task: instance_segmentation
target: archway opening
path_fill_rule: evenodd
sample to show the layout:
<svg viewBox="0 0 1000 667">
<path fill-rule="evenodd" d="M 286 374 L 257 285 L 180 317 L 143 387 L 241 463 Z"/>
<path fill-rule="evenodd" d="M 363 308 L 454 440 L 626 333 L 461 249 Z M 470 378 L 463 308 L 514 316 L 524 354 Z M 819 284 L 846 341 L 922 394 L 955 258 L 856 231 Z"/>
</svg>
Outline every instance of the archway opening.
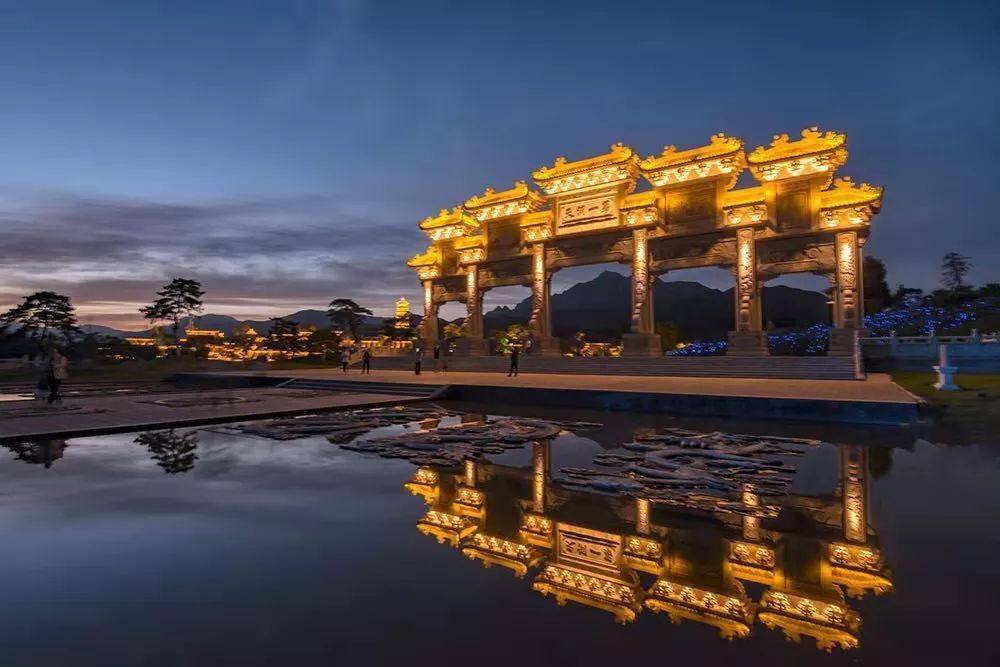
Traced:
<svg viewBox="0 0 1000 667">
<path fill-rule="evenodd" d="M 656 331 L 660 336 L 664 350 L 668 351 L 695 341 L 709 342 L 724 341 L 734 326 L 735 299 L 734 292 L 734 277 L 728 268 L 706 267 L 670 271 L 658 276 L 653 288 Z"/>
<path fill-rule="evenodd" d="M 831 321 L 830 283 L 827 277 L 810 273 L 796 273 L 783 275 L 766 281 L 762 295 L 762 304 L 764 324 L 768 331 L 779 331 L 804 328 L 814 325 L 829 325 Z"/>
<path fill-rule="evenodd" d="M 553 335 L 566 342 L 579 341 L 581 332 L 586 341 L 593 344 L 610 345 L 620 343 L 624 333 L 629 332 L 631 321 L 631 267 L 617 262 L 563 268 L 553 274 L 550 287 L 550 306 Z"/>
<path fill-rule="evenodd" d="M 497 333 L 506 331 L 514 324 L 527 327 L 531 316 L 532 298 L 530 287 L 518 285 L 494 288 L 487 291 L 483 294 L 484 336 L 492 339 Z"/>
</svg>

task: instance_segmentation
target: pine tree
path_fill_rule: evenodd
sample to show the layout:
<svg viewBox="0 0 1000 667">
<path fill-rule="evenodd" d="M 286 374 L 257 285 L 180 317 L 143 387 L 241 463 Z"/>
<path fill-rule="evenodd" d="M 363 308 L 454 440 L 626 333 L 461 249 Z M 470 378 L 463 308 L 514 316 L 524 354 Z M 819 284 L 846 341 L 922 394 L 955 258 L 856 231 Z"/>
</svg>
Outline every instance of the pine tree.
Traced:
<svg viewBox="0 0 1000 667">
<path fill-rule="evenodd" d="M 150 305 L 140 309 L 140 313 L 152 323 L 159 321 L 172 321 L 172 329 L 177 355 L 180 356 L 180 348 L 179 331 L 181 318 L 185 316 L 193 316 L 202 312 L 203 308 L 202 298 L 204 294 L 201 284 L 197 281 L 188 279 L 176 278 L 157 292 L 159 298 Z"/>
<path fill-rule="evenodd" d="M 29 339 L 35 339 L 43 347 L 52 332 L 59 332 L 66 340 L 71 340 L 73 334 L 81 333 L 76 324 L 75 309 L 72 305 L 69 297 L 49 291 L 42 291 L 23 297 L 22 303 L 0 315 L 0 322 L 5 330 L 12 327 L 17 327 L 17 331 Z"/>
</svg>

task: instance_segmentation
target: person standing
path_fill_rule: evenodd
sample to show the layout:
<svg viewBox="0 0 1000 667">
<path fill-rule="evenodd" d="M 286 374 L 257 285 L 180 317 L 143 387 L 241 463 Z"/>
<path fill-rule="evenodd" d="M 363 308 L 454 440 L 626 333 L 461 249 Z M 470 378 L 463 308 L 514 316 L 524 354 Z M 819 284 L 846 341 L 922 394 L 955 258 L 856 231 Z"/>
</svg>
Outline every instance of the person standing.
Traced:
<svg viewBox="0 0 1000 667">
<path fill-rule="evenodd" d="M 344 347 L 341 352 L 340 358 L 342 369 L 342 371 L 345 375 L 348 371 L 348 366 L 350 362 L 351 353 L 349 348 Z"/>
<path fill-rule="evenodd" d="M 63 381 L 68 378 L 68 359 L 60 353 L 57 349 L 53 348 L 49 361 L 48 379 L 47 377 L 49 390 L 48 403 L 51 404 L 57 401 L 61 402 L 62 398 L 59 392 L 60 387 Z"/>
<path fill-rule="evenodd" d="M 510 356 L 510 368 L 508 376 L 518 376 L 519 347 L 515 346 L 512 346 Z"/>
<path fill-rule="evenodd" d="M 371 370 L 371 359 L 372 355 L 369 349 L 365 348 L 362 354 L 362 374 L 370 374 Z"/>
<path fill-rule="evenodd" d="M 418 347 L 415 352 L 414 365 L 414 369 L 415 375 L 421 375 L 421 369 L 423 353 L 422 349 Z"/>
<path fill-rule="evenodd" d="M 434 372 L 438 372 L 439 368 L 441 353 L 440 345 L 436 343 L 432 349 L 434 368 L 433 367 Z"/>
</svg>

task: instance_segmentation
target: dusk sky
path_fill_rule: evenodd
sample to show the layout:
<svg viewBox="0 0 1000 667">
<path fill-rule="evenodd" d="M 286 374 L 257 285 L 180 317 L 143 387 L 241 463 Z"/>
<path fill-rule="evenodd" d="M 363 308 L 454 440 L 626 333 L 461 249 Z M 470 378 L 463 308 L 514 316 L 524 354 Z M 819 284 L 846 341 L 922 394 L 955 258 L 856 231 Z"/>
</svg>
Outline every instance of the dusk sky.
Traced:
<svg viewBox="0 0 1000 667">
<path fill-rule="evenodd" d="M 874 219 L 868 251 L 887 262 L 890 283 L 935 288 L 942 254 L 953 249 L 973 258 L 972 283 L 1000 280 L 996 185 L 1000 144 L 1000 2 L 710 2 L 471 2 L 324 0 L 5 0 L 0 24 L 0 309 L 35 290 L 48 289 L 71 295 L 83 322 L 139 328 L 138 308 L 171 276 L 196 277 L 207 289 L 206 311 L 256 319 L 325 306 L 333 297 L 351 297 L 385 315 L 400 294 L 419 304 L 419 283 L 404 261 L 427 246 L 417 221 L 492 186 L 502 190 L 559 154 L 574 159 L 603 152 L 621 140 L 643 155 L 703 144 L 719 130 L 745 139 L 748 149 L 811 125 L 848 133 L 850 158 L 839 174 L 886 186 L 883 212 Z M 670 274 L 726 288 L 732 280 L 721 269 Z M 594 267 L 557 273 L 554 291 L 610 267 Z M 486 307 L 527 297 L 527 287 L 489 293 Z M 819 289 L 825 281 L 813 276 L 802 285 Z"/>
</svg>

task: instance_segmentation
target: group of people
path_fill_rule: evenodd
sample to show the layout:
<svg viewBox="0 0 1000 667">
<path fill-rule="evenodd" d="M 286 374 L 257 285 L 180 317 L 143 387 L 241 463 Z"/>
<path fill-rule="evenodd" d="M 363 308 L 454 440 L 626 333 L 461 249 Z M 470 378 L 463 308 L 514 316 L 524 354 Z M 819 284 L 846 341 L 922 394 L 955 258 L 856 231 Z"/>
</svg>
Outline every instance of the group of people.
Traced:
<svg viewBox="0 0 1000 667">
<path fill-rule="evenodd" d="M 447 372 L 448 368 L 447 357 L 443 355 L 440 345 L 435 344 L 432 349 L 434 365 L 434 371 Z M 513 346 L 510 350 L 510 365 L 508 377 L 517 376 L 519 369 L 520 346 Z M 414 363 L 414 371 L 417 376 L 421 374 L 424 352 L 419 346 L 415 348 Z M 525 353 L 530 352 L 532 341 L 529 339 L 524 346 Z"/>
<path fill-rule="evenodd" d="M 432 349 L 434 368 L 434 372 L 447 372 L 448 368 L 447 357 L 442 352 L 441 345 L 435 344 Z M 422 347 L 416 346 L 414 354 L 414 371 L 417 376 L 421 374 L 424 353 Z"/>
<path fill-rule="evenodd" d="M 46 398 L 48 404 L 61 402 L 62 398 L 59 392 L 62 382 L 68 378 L 68 359 L 54 346 L 36 357 L 34 361 L 35 368 L 39 370 L 39 377 L 35 394 L 36 399 Z"/>
<path fill-rule="evenodd" d="M 433 367 L 433 372 L 448 372 L 447 356 L 439 344 L 435 344 L 432 349 Z M 508 376 L 517 376 L 519 369 L 520 346 L 513 346 L 510 351 L 510 364 Z M 371 364 L 372 354 L 368 348 L 363 348 L 361 355 L 361 374 L 371 374 Z M 421 375 L 424 357 L 423 347 L 417 346 L 414 350 L 414 375 Z M 340 354 L 341 371 L 346 374 L 352 359 L 353 349 L 345 347 Z M 529 339 L 524 346 L 525 353 L 529 353 L 533 342 Z"/>
<path fill-rule="evenodd" d="M 361 374 L 371 374 L 371 362 L 372 356 L 371 352 L 368 348 L 364 348 L 361 355 L 362 363 Z M 344 347 L 341 352 L 340 359 L 342 371 L 345 375 L 348 371 L 348 367 L 352 359 L 353 349 Z"/>
</svg>

